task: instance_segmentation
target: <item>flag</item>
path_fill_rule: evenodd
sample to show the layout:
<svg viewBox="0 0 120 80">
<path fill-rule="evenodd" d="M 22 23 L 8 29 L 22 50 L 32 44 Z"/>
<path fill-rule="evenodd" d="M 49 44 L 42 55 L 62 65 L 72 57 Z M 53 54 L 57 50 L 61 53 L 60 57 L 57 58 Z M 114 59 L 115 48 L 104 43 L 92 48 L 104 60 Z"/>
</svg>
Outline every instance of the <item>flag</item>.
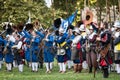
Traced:
<svg viewBox="0 0 120 80">
<path fill-rule="evenodd" d="M 64 30 L 64 32 L 66 32 L 69 25 L 71 25 L 75 18 L 78 11 L 77 9 L 75 12 L 75 13 L 68 17 L 66 20 L 62 19 L 61 23 L 62 21 L 60 28 L 63 28 Z"/>
<path fill-rule="evenodd" d="M 45 0 L 46 5 L 49 9 L 52 5 L 53 0 Z"/>
<path fill-rule="evenodd" d="M 28 14 L 29 17 L 27 22 L 26 23 L 26 24 L 31 23 L 31 17 L 30 10 Z"/>
<path fill-rule="evenodd" d="M 69 25 L 68 21 L 67 20 L 63 20 L 61 25 L 60 28 L 64 29 L 64 34 L 66 32 Z"/>
<path fill-rule="evenodd" d="M 68 17 L 67 20 L 69 25 L 72 24 L 72 23 L 74 20 L 77 14 L 78 10 L 76 10 L 75 13 Z"/>
<path fill-rule="evenodd" d="M 31 23 L 31 18 L 29 16 L 27 23 L 25 24 Z"/>
</svg>

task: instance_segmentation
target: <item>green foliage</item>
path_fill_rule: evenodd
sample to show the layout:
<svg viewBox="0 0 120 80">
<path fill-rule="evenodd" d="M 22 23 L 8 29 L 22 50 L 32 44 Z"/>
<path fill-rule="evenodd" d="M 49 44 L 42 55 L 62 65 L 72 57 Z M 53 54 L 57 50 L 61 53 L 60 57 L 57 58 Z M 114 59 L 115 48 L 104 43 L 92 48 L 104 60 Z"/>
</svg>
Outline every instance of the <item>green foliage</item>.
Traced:
<svg viewBox="0 0 120 80">
<path fill-rule="evenodd" d="M 0 15 L 1 16 L 2 16 L 0 19 L 1 19 L 0 22 L 5 22 L 9 20 L 12 22 L 18 24 L 16 23 L 23 22 L 23 23 L 26 22 L 28 19 L 28 13 L 30 10 L 32 22 L 36 19 L 39 19 L 41 23 L 45 24 L 44 25 L 48 24 L 46 25 L 50 25 L 51 18 L 52 14 L 51 15 L 51 10 L 46 7 L 45 4 L 44 0 L 2 0 L 4 1 L 0 1 L 2 2 L 0 3 L 4 5 L 0 8 L 0 12 L 1 10 L 2 12 Z"/>
<path fill-rule="evenodd" d="M 54 3 L 51 8 L 49 8 L 45 5 L 45 1 L 43 0 L 1 0 L 0 3 L 1 4 L 0 7 L 1 5 L 0 9 L 1 13 L 0 14 L 0 23 L 9 21 L 9 20 L 14 23 L 17 24 L 20 22 L 26 23 L 25 22 L 27 21 L 28 17 L 28 13 L 30 10 L 32 22 L 34 22 L 35 19 L 39 19 L 40 23 L 46 27 L 51 26 L 53 22 L 53 18 L 54 19 L 59 17 L 66 18 L 72 14 L 76 9 L 76 5 L 77 1 L 80 1 L 78 0 L 54 0 Z"/>
<path fill-rule="evenodd" d="M 52 6 L 56 9 L 54 10 L 60 10 L 61 14 L 55 14 L 60 16 L 62 16 L 60 17 L 66 18 L 72 14 L 74 11 L 75 13 L 76 7 L 78 5 L 76 5 L 78 1 L 81 2 L 81 0 L 54 0 L 54 5 Z"/>
<path fill-rule="evenodd" d="M 39 19 L 40 23 L 44 25 L 44 27 L 47 27 L 52 25 L 53 21 L 53 19 L 61 17 L 65 19 L 66 18 L 72 14 L 75 10 L 79 8 L 79 9 L 83 9 L 84 7 L 84 0 L 53 0 L 53 4 L 51 8 L 49 8 L 45 5 L 45 1 L 43 0 L 0 0 L 0 23 L 5 22 L 10 20 L 12 22 L 16 24 L 19 24 L 17 23 L 21 22 L 25 23 L 28 19 L 28 13 L 30 10 L 32 22 L 34 22 L 35 19 Z M 87 4 L 88 6 L 96 8 L 98 8 L 98 14 L 96 15 L 100 16 L 101 12 L 105 12 L 106 0 L 99 0 L 95 1 L 97 2 L 91 3 L 88 1 L 91 1 L 89 0 L 85 0 L 87 1 L 86 5 Z M 113 5 L 118 5 L 118 1 L 116 0 L 107 0 L 108 1 L 108 5 L 109 7 Z M 79 2 L 79 5 L 76 4 Z M 88 4 L 88 2 L 90 3 L 89 4 L 89 5 Z"/>
</svg>

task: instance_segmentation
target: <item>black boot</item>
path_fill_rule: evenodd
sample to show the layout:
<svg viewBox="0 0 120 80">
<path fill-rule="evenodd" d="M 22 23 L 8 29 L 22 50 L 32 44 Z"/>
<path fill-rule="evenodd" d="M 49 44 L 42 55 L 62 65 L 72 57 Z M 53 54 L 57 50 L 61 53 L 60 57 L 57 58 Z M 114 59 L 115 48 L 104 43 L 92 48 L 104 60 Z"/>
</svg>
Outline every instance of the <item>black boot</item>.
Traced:
<svg viewBox="0 0 120 80">
<path fill-rule="evenodd" d="M 43 64 L 44 63 L 40 62 L 40 68 L 43 69 Z"/>
<path fill-rule="evenodd" d="M 103 71 L 103 76 L 104 78 L 108 78 L 109 75 L 108 68 L 105 68 Z"/>
<path fill-rule="evenodd" d="M 90 66 L 89 69 L 89 73 L 92 73 L 92 66 Z"/>
</svg>

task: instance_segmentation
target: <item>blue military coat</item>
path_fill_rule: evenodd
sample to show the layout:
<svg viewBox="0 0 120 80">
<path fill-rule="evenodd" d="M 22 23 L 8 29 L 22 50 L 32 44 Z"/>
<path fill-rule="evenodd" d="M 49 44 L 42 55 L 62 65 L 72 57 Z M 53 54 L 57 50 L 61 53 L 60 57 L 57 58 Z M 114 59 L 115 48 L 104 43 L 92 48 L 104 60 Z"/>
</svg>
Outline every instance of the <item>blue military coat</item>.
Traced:
<svg viewBox="0 0 120 80">
<path fill-rule="evenodd" d="M 53 62 L 54 60 L 54 55 L 55 53 L 53 51 L 53 47 L 54 37 L 51 35 L 50 34 L 45 42 L 44 49 L 44 62 Z"/>
</svg>

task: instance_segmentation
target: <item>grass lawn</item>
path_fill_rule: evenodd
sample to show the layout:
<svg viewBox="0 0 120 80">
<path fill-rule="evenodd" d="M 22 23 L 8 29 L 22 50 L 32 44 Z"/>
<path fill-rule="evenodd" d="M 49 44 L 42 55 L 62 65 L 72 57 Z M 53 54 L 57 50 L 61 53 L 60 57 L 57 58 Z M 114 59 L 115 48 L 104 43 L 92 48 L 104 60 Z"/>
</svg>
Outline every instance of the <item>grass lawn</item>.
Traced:
<svg viewBox="0 0 120 80">
<path fill-rule="evenodd" d="M 49 74 L 44 72 L 47 70 L 45 70 L 45 66 L 43 69 L 39 69 L 39 71 L 37 72 L 31 72 L 31 70 L 26 66 L 24 66 L 24 72 L 22 73 L 18 72 L 18 69 L 16 68 L 14 68 L 12 72 L 7 72 L 5 69 L 5 67 L 2 68 L 2 70 L 0 70 L 0 80 L 120 80 L 120 75 L 116 74 L 115 72 L 111 72 L 109 78 L 105 79 L 102 77 L 102 75 L 101 71 L 98 71 L 96 74 L 96 78 L 93 78 L 93 74 L 92 73 L 90 74 L 89 75 L 88 71 L 83 70 L 82 73 L 74 73 L 73 70 L 68 70 L 66 71 L 68 72 L 63 74 L 58 72 L 59 70 L 58 66 L 56 64 L 55 62 L 54 67 L 52 73 Z"/>
</svg>

